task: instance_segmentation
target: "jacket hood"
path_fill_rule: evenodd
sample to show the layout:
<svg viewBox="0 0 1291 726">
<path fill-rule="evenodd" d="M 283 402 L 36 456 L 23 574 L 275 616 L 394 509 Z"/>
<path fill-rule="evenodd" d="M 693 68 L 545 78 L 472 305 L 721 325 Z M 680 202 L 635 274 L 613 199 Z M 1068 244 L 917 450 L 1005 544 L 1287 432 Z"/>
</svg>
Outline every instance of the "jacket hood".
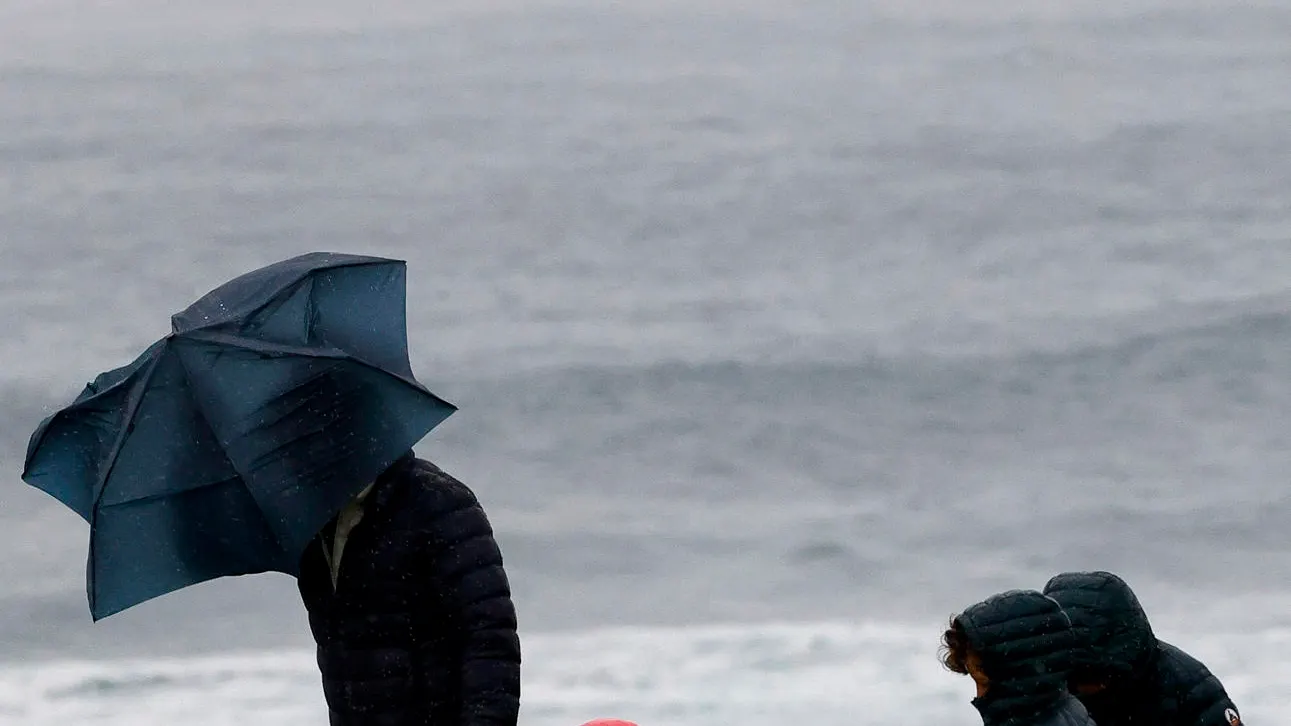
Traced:
<svg viewBox="0 0 1291 726">
<path fill-rule="evenodd" d="M 1113 682 L 1130 679 L 1150 663 L 1156 651 L 1157 642 L 1145 612 L 1129 585 L 1117 575 L 1103 571 L 1063 573 L 1051 578 L 1044 588 L 1044 593 L 1060 603 L 1070 620 L 1078 641 L 1073 656 L 1073 671 Z"/>
<path fill-rule="evenodd" d="M 956 618 L 990 682 L 986 695 L 973 703 L 992 724 L 1020 724 L 1030 722 L 1038 715 L 1057 707 L 1066 692 L 1070 652 L 1076 641 L 1068 617 L 1057 602 L 1037 591 L 1017 590 L 995 595 L 967 609 Z"/>
</svg>

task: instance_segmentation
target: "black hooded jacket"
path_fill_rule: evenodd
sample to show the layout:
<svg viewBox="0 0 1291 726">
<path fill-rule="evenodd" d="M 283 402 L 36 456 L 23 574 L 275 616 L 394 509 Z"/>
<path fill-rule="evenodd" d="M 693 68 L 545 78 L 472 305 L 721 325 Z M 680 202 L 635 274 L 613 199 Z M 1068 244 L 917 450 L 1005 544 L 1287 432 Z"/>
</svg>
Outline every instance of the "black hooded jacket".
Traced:
<svg viewBox="0 0 1291 726">
<path fill-rule="evenodd" d="M 1067 663 L 1074 637 L 1067 617 L 1056 602 L 1038 592 L 1017 590 L 998 594 L 966 610 L 956 618 L 989 681 L 987 694 L 972 701 L 987 726 L 1094 726 L 1085 709 L 1067 690 Z"/>
<path fill-rule="evenodd" d="M 343 549 L 335 588 L 319 537 L 304 551 L 298 583 L 316 643 L 323 688 L 332 726 L 516 726 L 520 689 L 520 652 L 515 611 L 501 557 L 488 520 L 471 490 L 432 464 L 408 454 L 379 477 L 363 501 L 363 516 L 350 532 Z"/>
<path fill-rule="evenodd" d="M 1219 680 L 1200 662 L 1178 648 L 1156 639 L 1145 612 L 1132 590 L 1120 577 L 1108 572 L 1068 572 L 1053 577 L 1043 591 L 1063 606 L 1080 641 L 1073 654 L 1073 677 L 1081 680 L 1106 682 L 1107 688 L 1096 694 L 1079 696 L 1099 726 L 1241 726 L 1240 715 Z"/>
</svg>

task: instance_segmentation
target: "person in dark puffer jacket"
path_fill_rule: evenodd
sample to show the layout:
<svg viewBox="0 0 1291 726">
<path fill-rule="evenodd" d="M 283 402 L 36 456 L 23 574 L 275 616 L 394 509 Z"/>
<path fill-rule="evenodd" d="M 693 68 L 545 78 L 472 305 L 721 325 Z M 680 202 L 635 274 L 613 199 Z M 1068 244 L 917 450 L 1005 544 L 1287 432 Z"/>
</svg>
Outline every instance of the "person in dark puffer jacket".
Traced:
<svg viewBox="0 0 1291 726">
<path fill-rule="evenodd" d="M 1066 572 L 1051 578 L 1043 591 L 1062 605 L 1081 640 L 1073 656 L 1071 687 L 1100 726 L 1241 726 L 1240 714 L 1221 683 L 1201 662 L 1174 646 L 1157 639 L 1136 596 L 1123 579 L 1109 572 Z"/>
<path fill-rule="evenodd" d="M 971 676 L 977 684 L 977 697 L 972 702 L 981 715 L 984 726 L 1095 726 L 1085 709 L 1067 690 L 1067 664 L 1075 639 L 1070 622 L 1057 602 L 1033 590 L 1015 590 L 992 596 L 952 618 L 942 640 L 942 662 L 951 671 Z"/>
<path fill-rule="evenodd" d="M 317 655 L 331 726 L 516 726 L 519 712 L 521 652 L 509 583 L 489 521 L 471 489 L 411 451 L 394 464 L 324 528 L 302 555 L 298 584 L 317 646 Z"/>
</svg>

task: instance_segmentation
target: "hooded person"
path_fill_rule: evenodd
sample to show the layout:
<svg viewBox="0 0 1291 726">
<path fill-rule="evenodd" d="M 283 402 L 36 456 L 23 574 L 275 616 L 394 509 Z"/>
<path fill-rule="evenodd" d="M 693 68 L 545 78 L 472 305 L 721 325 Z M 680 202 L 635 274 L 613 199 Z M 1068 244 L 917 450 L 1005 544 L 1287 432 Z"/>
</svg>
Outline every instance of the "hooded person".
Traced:
<svg viewBox="0 0 1291 726">
<path fill-rule="evenodd" d="M 971 702 L 981 715 L 984 726 L 1095 726 L 1085 708 L 1067 690 L 1068 660 L 1075 638 L 1070 622 L 1057 602 L 1034 590 L 1014 590 L 995 595 L 970 607 L 952 618 L 942 640 L 942 662 L 950 671 L 971 676 L 977 685 L 977 697 Z"/>
<path fill-rule="evenodd" d="M 1099 726 L 1241 726 L 1240 715 L 1219 679 L 1195 658 L 1171 644 L 1158 640 L 1134 592 L 1122 578 L 1107 571 L 1060 573 L 1049 580 L 1043 591 L 1062 605 L 1080 639 L 1073 653 L 1073 667 L 1070 686 L 1074 694 L 1083 702 Z"/>
</svg>

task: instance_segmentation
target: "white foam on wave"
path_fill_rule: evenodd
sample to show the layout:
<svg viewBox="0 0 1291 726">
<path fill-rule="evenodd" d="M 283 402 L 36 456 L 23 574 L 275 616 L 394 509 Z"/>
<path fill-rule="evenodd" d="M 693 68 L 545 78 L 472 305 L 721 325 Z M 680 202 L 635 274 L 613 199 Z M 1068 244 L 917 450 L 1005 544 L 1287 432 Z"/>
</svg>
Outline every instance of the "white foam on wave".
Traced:
<svg viewBox="0 0 1291 726">
<path fill-rule="evenodd" d="M 981 723 L 969 704 L 971 682 L 946 672 L 936 663 L 937 623 L 921 628 L 908 625 L 819 623 L 746 626 L 617 629 L 526 636 L 522 725 L 574 726 L 592 717 L 610 715 L 636 719 L 645 726 L 696 726 L 722 723 L 746 726 L 781 726 L 797 718 L 818 726 L 906 723 L 934 723 L 969 726 Z M 311 652 L 291 651 L 123 661 L 59 661 L 0 667 L 0 721 L 35 726 L 78 724 L 115 726 L 181 723 L 194 726 L 265 724 L 311 726 L 327 720 Z M 1250 722 L 1277 722 L 1291 715 L 1291 695 L 1280 687 L 1291 675 L 1291 664 L 1280 656 L 1291 642 L 1291 628 L 1254 633 L 1206 634 L 1184 644 L 1219 673 Z"/>
</svg>

